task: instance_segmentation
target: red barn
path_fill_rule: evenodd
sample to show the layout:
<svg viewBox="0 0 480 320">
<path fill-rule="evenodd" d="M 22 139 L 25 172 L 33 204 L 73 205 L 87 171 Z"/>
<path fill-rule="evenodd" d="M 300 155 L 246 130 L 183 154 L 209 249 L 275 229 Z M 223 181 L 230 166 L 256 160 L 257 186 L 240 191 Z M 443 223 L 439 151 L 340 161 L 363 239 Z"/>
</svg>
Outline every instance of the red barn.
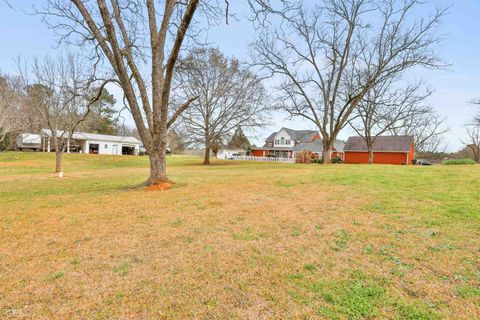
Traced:
<svg viewBox="0 0 480 320">
<path fill-rule="evenodd" d="M 411 136 L 378 136 L 373 143 L 374 163 L 379 164 L 406 165 L 410 165 L 415 156 L 414 138 Z M 344 162 L 351 164 L 359 164 L 368 163 L 369 155 L 365 140 L 361 137 L 356 136 L 348 139 L 344 147 Z"/>
</svg>

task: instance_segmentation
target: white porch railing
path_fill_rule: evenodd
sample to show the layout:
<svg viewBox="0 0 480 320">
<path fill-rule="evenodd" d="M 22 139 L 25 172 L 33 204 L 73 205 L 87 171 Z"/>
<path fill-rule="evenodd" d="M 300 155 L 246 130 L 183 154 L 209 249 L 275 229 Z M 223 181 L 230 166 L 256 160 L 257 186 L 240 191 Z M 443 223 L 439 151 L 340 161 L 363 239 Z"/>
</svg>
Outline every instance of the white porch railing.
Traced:
<svg viewBox="0 0 480 320">
<path fill-rule="evenodd" d="M 291 163 L 295 163 L 295 159 L 294 158 L 274 157 L 268 157 L 250 156 L 233 156 L 233 160 L 242 160 L 253 161 L 268 162 L 272 162 Z"/>
</svg>

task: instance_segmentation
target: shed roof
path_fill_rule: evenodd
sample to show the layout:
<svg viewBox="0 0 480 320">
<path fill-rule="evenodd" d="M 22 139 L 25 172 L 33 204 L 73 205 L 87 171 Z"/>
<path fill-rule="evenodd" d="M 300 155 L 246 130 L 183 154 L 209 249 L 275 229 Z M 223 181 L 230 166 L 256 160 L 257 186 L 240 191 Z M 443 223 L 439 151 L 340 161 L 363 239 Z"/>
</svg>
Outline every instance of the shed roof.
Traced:
<svg viewBox="0 0 480 320">
<path fill-rule="evenodd" d="M 139 140 L 134 137 L 130 136 L 120 136 L 100 134 L 87 133 L 83 132 L 74 132 L 71 139 L 80 140 L 92 140 L 97 141 L 118 142 L 136 144 L 142 144 Z M 50 137 L 52 132 L 48 129 L 42 129 L 42 134 L 46 135 Z M 57 131 L 57 136 L 59 136 L 63 133 L 61 131 Z"/>
<path fill-rule="evenodd" d="M 373 145 L 373 152 L 409 152 L 412 144 L 414 143 L 414 136 L 380 136 L 375 139 Z M 362 137 L 358 136 L 351 136 L 347 141 L 344 147 L 345 152 L 351 151 L 362 152 L 367 152 L 368 150 L 367 145 L 365 141 Z"/>
</svg>

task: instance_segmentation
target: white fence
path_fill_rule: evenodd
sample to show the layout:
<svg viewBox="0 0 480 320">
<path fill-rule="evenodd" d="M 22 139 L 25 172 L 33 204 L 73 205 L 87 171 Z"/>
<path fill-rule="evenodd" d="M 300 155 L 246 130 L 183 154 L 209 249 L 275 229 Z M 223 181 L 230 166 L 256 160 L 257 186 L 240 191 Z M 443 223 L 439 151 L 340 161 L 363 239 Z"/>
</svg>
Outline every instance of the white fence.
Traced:
<svg viewBox="0 0 480 320">
<path fill-rule="evenodd" d="M 244 160 L 253 161 L 268 162 L 272 162 L 291 163 L 295 163 L 295 159 L 293 158 L 270 157 L 248 156 L 233 156 L 233 160 Z"/>
</svg>

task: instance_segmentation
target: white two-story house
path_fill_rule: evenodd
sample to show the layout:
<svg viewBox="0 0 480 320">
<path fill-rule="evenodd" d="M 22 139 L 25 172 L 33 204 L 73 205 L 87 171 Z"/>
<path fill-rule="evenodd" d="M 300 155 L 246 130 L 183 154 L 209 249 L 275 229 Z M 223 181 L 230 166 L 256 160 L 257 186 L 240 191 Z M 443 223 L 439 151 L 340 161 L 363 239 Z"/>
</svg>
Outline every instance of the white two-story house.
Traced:
<svg viewBox="0 0 480 320">
<path fill-rule="evenodd" d="M 295 152 L 306 151 L 310 151 L 316 158 L 321 158 L 323 146 L 322 141 L 318 132 L 313 130 L 295 130 L 283 127 L 277 132 L 272 133 L 265 141 L 265 146 L 258 148 L 253 148 L 251 152 L 252 156 L 269 157 L 275 157 L 290 158 L 294 157 Z M 337 140 L 332 151 L 332 157 L 340 156 L 343 160 L 343 149 L 344 141 Z"/>
<path fill-rule="evenodd" d="M 295 146 L 301 143 L 308 143 L 320 139 L 319 135 L 316 131 L 310 130 L 295 130 L 283 127 L 277 132 L 272 133 L 265 141 L 265 145 L 260 148 L 254 148 L 251 152 L 253 156 L 278 157 L 283 157 L 288 158 L 293 157 L 293 152 Z"/>
</svg>

